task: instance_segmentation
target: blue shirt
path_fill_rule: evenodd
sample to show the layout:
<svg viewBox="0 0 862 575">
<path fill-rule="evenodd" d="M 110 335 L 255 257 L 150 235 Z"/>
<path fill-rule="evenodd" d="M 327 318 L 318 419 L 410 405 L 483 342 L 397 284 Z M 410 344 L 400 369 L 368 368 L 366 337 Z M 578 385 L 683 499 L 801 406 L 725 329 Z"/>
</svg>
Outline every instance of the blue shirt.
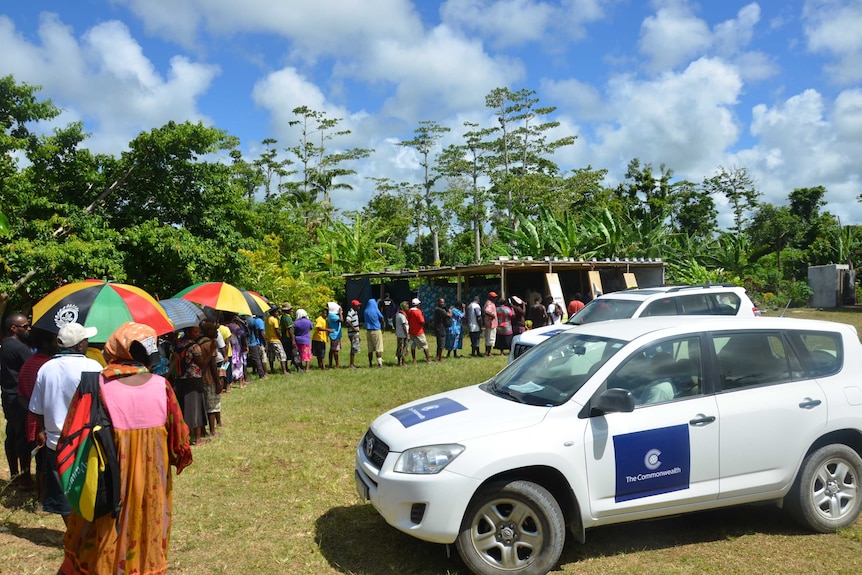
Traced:
<svg viewBox="0 0 862 575">
<path fill-rule="evenodd" d="M 366 329 L 370 331 L 381 330 L 381 322 L 385 319 L 378 307 L 376 299 L 369 299 L 368 303 L 364 312 L 364 316 Z"/>
<path fill-rule="evenodd" d="M 260 331 L 264 330 L 264 325 L 263 321 L 260 317 L 254 316 L 250 318 L 248 323 L 249 327 L 248 344 L 250 347 L 262 345 L 258 335 Z"/>
</svg>

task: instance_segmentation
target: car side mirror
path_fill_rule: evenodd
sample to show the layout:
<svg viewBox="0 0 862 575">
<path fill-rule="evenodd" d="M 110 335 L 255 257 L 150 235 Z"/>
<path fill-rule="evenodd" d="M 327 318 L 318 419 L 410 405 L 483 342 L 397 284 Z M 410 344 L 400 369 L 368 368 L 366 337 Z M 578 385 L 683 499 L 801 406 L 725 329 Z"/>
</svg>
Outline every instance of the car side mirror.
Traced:
<svg viewBox="0 0 862 575">
<path fill-rule="evenodd" d="M 598 397 L 592 407 L 591 412 L 592 415 L 601 415 L 609 413 L 626 412 L 632 412 L 635 407 L 635 400 L 630 390 L 619 388 L 611 388 L 602 392 Z"/>
</svg>

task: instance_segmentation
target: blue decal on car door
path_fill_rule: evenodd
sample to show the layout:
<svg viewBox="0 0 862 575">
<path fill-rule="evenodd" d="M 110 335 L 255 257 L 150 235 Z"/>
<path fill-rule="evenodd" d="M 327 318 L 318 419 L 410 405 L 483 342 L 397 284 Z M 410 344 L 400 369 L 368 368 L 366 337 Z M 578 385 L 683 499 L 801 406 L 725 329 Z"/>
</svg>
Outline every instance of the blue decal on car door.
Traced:
<svg viewBox="0 0 862 575">
<path fill-rule="evenodd" d="M 689 430 L 686 424 L 614 436 L 616 476 L 615 502 L 620 502 L 689 488 L 691 460 Z"/>
</svg>

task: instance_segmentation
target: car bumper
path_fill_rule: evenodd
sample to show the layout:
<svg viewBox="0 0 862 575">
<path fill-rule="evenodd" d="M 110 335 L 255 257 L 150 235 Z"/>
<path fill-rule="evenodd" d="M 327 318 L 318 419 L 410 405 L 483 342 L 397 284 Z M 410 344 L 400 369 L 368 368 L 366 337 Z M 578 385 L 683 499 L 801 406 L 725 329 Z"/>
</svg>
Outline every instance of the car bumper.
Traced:
<svg viewBox="0 0 862 575">
<path fill-rule="evenodd" d="M 416 475 L 393 472 L 392 467 L 399 454 L 391 453 L 379 470 L 368 462 L 361 450 L 357 450 L 355 469 L 356 488 L 360 499 L 369 501 L 388 524 L 408 534 L 422 540 L 438 543 L 453 543 L 457 537 L 465 510 L 473 494 L 481 483 L 477 480 L 444 470 L 434 475 Z"/>
</svg>

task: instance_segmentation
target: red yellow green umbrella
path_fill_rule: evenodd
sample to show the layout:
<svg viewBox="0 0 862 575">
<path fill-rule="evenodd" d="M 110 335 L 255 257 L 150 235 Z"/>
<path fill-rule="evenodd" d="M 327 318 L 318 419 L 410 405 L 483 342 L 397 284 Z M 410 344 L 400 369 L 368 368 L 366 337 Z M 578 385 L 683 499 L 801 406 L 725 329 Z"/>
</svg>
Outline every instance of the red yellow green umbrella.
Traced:
<svg viewBox="0 0 862 575">
<path fill-rule="evenodd" d="M 249 290 L 241 290 L 242 293 L 251 310 L 253 315 L 261 317 L 268 313 L 272 306 L 267 298 L 256 292 Z"/>
<path fill-rule="evenodd" d="M 216 310 L 232 312 L 244 315 L 253 315 L 245 298 L 240 289 L 226 282 L 205 282 L 192 285 L 175 294 L 173 298 L 182 298 Z"/>
<path fill-rule="evenodd" d="M 92 279 L 70 283 L 55 289 L 33 306 L 32 326 L 53 333 L 58 333 L 60 328 L 67 323 L 76 322 L 88 327 L 96 327 L 99 333 L 89 340 L 96 343 L 105 343 L 114 330 L 125 323 L 131 321 L 151 326 L 159 335 L 175 330 L 163 307 L 149 293 L 135 286 Z"/>
</svg>

